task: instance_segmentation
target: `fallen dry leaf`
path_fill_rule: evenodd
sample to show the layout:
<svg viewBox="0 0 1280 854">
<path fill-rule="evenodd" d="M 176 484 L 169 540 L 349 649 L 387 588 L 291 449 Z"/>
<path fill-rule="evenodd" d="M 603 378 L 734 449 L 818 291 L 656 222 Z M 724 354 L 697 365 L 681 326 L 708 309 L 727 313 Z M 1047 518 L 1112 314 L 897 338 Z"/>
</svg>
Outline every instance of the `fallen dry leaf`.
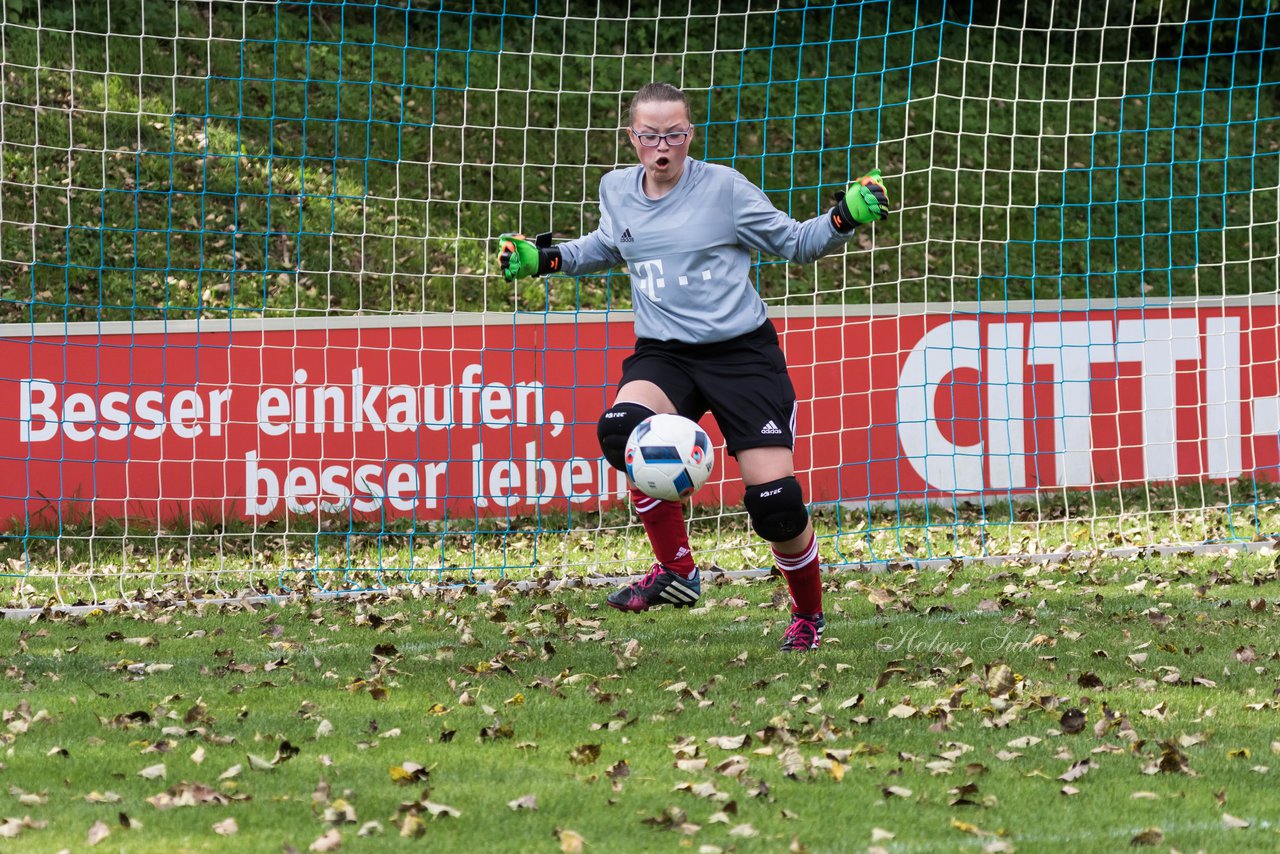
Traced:
<svg viewBox="0 0 1280 854">
<path fill-rule="evenodd" d="M 255 754 L 249 753 L 247 756 L 251 769 L 259 771 L 269 771 L 274 769 L 273 763 Z"/>
<path fill-rule="evenodd" d="M 283 740 L 278 747 L 277 751 L 273 757 L 270 764 L 274 766 L 281 764 L 299 755 L 300 749 L 293 745 L 287 740 Z"/>
<path fill-rule="evenodd" d="M 977 836 L 993 836 L 993 832 L 985 830 L 972 823 L 959 820 L 953 817 L 949 823 L 952 828 L 966 834 Z"/>
<path fill-rule="evenodd" d="M 536 798 L 533 794 L 527 794 L 507 802 L 507 806 L 511 809 L 517 811 L 523 809 L 533 811 L 538 810 Z"/>
<path fill-rule="evenodd" d="M 905 668 L 898 666 L 899 662 L 891 662 L 879 675 L 873 688 L 877 691 L 884 687 L 891 681 L 894 676 L 901 675 L 905 675 L 907 672 Z"/>
<path fill-rule="evenodd" d="M 1164 839 L 1163 831 L 1158 827 L 1149 827 L 1138 833 L 1130 840 L 1130 844 L 1134 846 L 1153 846 L 1160 845 Z"/>
<path fill-rule="evenodd" d="M 146 799 L 158 810 L 164 810 L 181 807 L 211 804 L 220 805 L 229 804 L 234 798 L 205 785 L 188 783 L 184 781 L 171 787 L 166 791 Z M 247 795 L 235 795 L 234 800 L 247 800 Z"/>
<path fill-rule="evenodd" d="M 228 818 L 220 822 L 215 823 L 212 827 L 213 831 L 219 835 L 226 836 L 235 835 L 238 831 L 238 825 L 235 818 Z"/>
<path fill-rule="evenodd" d="M 686 781 L 682 781 L 673 787 L 673 791 L 687 791 L 696 797 L 701 798 L 707 798 L 719 801 L 724 801 L 729 799 L 728 795 L 718 790 L 712 783 L 705 781 L 693 783 Z"/>
<path fill-rule="evenodd" d="M 561 851 L 565 854 L 582 854 L 586 840 L 578 833 L 570 829 L 562 829 L 558 828 L 553 832 L 559 843 Z"/>
<path fill-rule="evenodd" d="M 794 747 L 788 747 L 777 755 L 778 760 L 783 769 L 785 775 L 793 778 L 800 779 L 801 773 L 806 768 L 806 762 L 804 757 L 798 749 Z"/>
<path fill-rule="evenodd" d="M 1069 734 L 1078 734 L 1084 730 L 1086 723 L 1086 715 L 1082 710 L 1075 708 L 1070 708 L 1065 711 L 1060 720 L 1060 725 L 1064 733 Z"/>
<path fill-rule="evenodd" d="M 422 800 L 421 805 L 433 818 L 442 816 L 455 818 L 461 816 L 461 811 L 453 807 L 444 804 L 436 803 L 426 800 Z"/>
<path fill-rule="evenodd" d="M 325 808 L 323 814 L 323 820 L 335 826 L 342 824 L 354 824 L 358 819 L 354 808 L 346 799 L 338 798 Z"/>
<path fill-rule="evenodd" d="M 47 825 L 47 821 L 42 820 L 38 821 L 34 820 L 29 816 L 25 816 L 21 819 L 11 817 L 0 820 L 0 839 L 7 839 L 16 838 L 24 829 L 44 829 Z"/>
<path fill-rule="evenodd" d="M 419 764 L 412 762 L 405 762 L 400 765 L 392 766 L 389 770 L 390 779 L 398 785 L 406 785 L 423 782 L 429 779 L 429 771 Z"/>
<path fill-rule="evenodd" d="M 400 830 L 400 837 L 417 839 L 426 834 L 426 825 L 418 814 L 412 812 L 405 815 L 401 821 Z"/>
<path fill-rule="evenodd" d="M 866 594 L 866 598 L 874 605 L 880 608 L 893 602 L 895 598 L 893 594 L 883 588 L 877 588 L 870 591 Z"/>
<path fill-rule="evenodd" d="M 1008 695 L 1017 685 L 1017 677 L 1009 666 L 1003 663 L 985 664 L 984 683 L 985 689 L 990 696 L 997 697 Z"/>
<path fill-rule="evenodd" d="M 568 757 L 571 763 L 577 765 L 584 765 L 591 764 L 598 760 L 601 750 L 601 744 L 582 744 L 577 746 L 569 752 Z"/>
<path fill-rule="evenodd" d="M 1069 783 L 1077 780 L 1084 776 L 1091 768 L 1095 767 L 1091 760 L 1087 758 L 1078 761 L 1072 764 L 1067 771 L 1058 777 L 1059 780 Z"/>
<path fill-rule="evenodd" d="M 327 832 L 311 843 L 308 850 L 316 852 L 330 852 L 337 851 L 341 847 L 342 841 L 340 832 L 335 828 L 330 828 Z"/>
<path fill-rule="evenodd" d="M 108 837 L 110 833 L 110 827 L 102 821 L 96 821 L 89 829 L 87 835 L 87 842 L 89 846 L 95 846 Z"/>
</svg>

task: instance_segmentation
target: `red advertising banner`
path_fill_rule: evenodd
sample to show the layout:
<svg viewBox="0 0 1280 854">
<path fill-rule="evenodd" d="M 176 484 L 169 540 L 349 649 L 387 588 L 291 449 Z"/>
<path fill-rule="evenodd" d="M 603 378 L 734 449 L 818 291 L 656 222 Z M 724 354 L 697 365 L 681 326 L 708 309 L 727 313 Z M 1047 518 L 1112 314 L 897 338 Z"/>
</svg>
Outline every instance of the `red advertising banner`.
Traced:
<svg viewBox="0 0 1280 854">
<path fill-rule="evenodd" d="M 374 325 L 292 328 L 237 326 L 112 334 L 22 334 L 7 326 L 0 342 L 0 515 L 6 530 L 51 522 L 59 511 L 105 518 L 265 520 L 288 513 L 353 515 L 362 519 L 529 515 L 542 509 L 591 508 L 623 499 L 623 479 L 601 460 L 594 429 L 634 340 L 629 321 L 507 323 L 437 326 Z M 882 316 L 791 316 L 777 320 L 801 404 L 797 464 L 811 500 L 858 502 L 1004 496 L 1054 487 L 1194 479 L 1275 478 L 1280 459 L 1280 381 L 1276 306 L 1244 306 Z M 712 484 L 697 495 L 699 503 L 738 502 L 735 466 L 721 451 Z"/>
</svg>

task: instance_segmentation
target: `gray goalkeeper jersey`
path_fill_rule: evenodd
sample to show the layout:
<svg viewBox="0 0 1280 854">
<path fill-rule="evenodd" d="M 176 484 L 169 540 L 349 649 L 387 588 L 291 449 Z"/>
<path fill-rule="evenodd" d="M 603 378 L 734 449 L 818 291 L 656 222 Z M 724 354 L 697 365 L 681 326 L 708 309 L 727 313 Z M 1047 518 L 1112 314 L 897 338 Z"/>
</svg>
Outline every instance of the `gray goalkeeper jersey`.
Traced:
<svg viewBox="0 0 1280 854">
<path fill-rule="evenodd" d="M 603 271 L 625 263 L 631 279 L 637 337 L 693 343 L 713 343 L 757 329 L 766 320 L 766 307 L 752 285 L 749 273 L 752 249 L 800 263 L 808 263 L 840 247 L 852 235 L 838 233 L 826 214 L 800 223 L 775 208 L 762 191 L 735 169 L 688 158 L 676 187 L 661 199 L 649 199 L 642 190 L 643 166 L 608 172 L 599 183 L 600 221 L 596 231 L 560 245 L 563 273 L 574 275 Z"/>
</svg>

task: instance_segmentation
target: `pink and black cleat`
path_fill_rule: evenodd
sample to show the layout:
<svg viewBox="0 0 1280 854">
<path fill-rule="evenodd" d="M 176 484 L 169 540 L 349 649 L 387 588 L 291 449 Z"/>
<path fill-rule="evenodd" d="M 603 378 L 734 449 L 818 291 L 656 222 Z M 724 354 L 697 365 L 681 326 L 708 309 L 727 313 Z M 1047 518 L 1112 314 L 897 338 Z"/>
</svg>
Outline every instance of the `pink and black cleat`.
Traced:
<svg viewBox="0 0 1280 854">
<path fill-rule="evenodd" d="M 669 604 L 677 608 L 695 605 L 700 595 L 700 578 L 696 568 L 691 578 L 686 579 L 660 563 L 654 563 L 650 571 L 640 580 L 615 591 L 607 597 L 607 604 L 616 609 L 631 612 L 642 612 L 658 605 Z"/>
<path fill-rule="evenodd" d="M 793 613 L 791 623 L 784 633 L 780 647 L 783 652 L 803 651 L 817 649 L 820 645 L 825 623 L 823 614 L 809 615 Z"/>
</svg>

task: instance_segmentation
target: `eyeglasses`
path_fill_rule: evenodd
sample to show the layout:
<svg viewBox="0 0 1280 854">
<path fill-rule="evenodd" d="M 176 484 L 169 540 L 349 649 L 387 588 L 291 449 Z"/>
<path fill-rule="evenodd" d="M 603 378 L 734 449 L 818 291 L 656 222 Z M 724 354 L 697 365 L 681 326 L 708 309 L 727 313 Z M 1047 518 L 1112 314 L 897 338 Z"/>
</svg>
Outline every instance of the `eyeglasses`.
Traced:
<svg viewBox="0 0 1280 854">
<path fill-rule="evenodd" d="M 647 132 L 639 132 L 630 128 L 632 133 L 642 146 L 652 148 L 658 147 L 664 139 L 669 146 L 676 147 L 683 145 L 688 139 L 690 135 L 690 130 L 662 134 Z"/>
</svg>

